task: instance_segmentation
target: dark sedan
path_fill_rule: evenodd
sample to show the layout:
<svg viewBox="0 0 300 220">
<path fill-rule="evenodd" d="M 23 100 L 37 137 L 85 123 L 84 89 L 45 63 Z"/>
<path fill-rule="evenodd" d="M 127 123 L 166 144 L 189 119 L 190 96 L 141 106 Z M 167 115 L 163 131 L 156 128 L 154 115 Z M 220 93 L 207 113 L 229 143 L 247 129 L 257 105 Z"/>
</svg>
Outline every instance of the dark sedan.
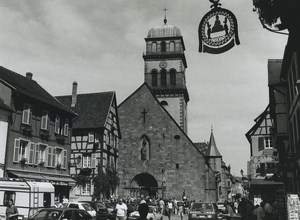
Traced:
<svg viewBox="0 0 300 220">
<path fill-rule="evenodd" d="M 188 219 L 189 220 L 211 220 L 215 220 L 222 219 L 222 218 L 219 214 L 218 208 L 216 204 L 214 203 L 196 202 L 194 202 L 189 212 Z"/>
<path fill-rule="evenodd" d="M 97 220 L 107 220 L 107 219 L 111 220 L 115 219 L 115 216 L 111 216 L 113 215 L 109 214 L 108 209 L 105 204 L 105 203 L 98 201 L 79 201 L 81 202 L 88 203 L 91 207 L 95 209 L 97 214 L 96 217 Z"/>
<path fill-rule="evenodd" d="M 35 215 L 34 215 L 28 218 L 28 220 L 94 220 L 92 216 L 90 214 L 83 210 L 71 208 L 67 208 L 63 209 L 59 208 L 47 208 L 39 210 Z"/>
</svg>

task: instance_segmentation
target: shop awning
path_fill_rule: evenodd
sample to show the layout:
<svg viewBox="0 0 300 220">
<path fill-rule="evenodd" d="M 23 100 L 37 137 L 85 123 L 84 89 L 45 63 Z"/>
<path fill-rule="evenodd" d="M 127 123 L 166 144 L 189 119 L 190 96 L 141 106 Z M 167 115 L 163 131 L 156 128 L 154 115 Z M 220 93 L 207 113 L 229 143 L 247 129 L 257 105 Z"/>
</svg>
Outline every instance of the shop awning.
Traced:
<svg viewBox="0 0 300 220">
<path fill-rule="evenodd" d="M 50 182 L 54 185 L 73 185 L 77 182 L 71 178 L 72 177 L 64 176 L 57 176 L 53 175 L 39 174 L 24 172 L 20 173 L 22 172 L 9 171 L 9 177 L 14 177 L 26 179 L 30 180 L 45 181 Z"/>
<path fill-rule="evenodd" d="M 256 179 L 251 179 L 250 183 L 252 187 L 253 186 L 261 186 L 276 185 L 283 185 L 283 182 L 276 182 L 272 180 Z"/>
</svg>

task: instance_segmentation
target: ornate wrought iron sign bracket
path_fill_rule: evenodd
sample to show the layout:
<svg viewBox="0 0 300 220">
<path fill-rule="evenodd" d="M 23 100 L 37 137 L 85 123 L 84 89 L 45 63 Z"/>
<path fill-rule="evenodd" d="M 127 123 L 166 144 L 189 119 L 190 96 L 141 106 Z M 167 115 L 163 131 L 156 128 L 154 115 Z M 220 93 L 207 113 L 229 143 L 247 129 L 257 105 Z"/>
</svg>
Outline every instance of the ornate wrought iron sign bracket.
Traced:
<svg viewBox="0 0 300 220">
<path fill-rule="evenodd" d="M 234 46 L 240 44 L 238 33 L 238 26 L 236 18 L 234 14 L 230 11 L 226 9 L 219 7 L 222 5 L 218 2 L 221 0 L 208 0 L 214 4 L 211 6 L 212 10 L 206 13 L 200 22 L 198 31 L 199 41 L 199 52 L 204 52 L 214 54 L 219 54 L 225 52 L 229 50 Z"/>
</svg>

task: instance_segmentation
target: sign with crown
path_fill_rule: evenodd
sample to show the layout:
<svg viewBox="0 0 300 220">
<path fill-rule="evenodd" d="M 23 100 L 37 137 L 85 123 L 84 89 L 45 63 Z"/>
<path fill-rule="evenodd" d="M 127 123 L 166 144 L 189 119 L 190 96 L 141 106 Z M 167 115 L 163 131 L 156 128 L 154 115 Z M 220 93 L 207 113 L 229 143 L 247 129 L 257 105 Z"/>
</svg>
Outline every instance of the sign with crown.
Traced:
<svg viewBox="0 0 300 220">
<path fill-rule="evenodd" d="M 213 3 L 211 11 L 205 14 L 200 22 L 198 31 L 199 39 L 199 52 L 209 53 L 214 54 L 219 54 L 225 52 L 229 50 L 236 45 L 239 45 L 240 43 L 238 35 L 238 26 L 236 18 L 234 14 L 230 11 L 226 9 L 219 7 L 222 5 L 218 2 L 221 0 L 208 0 Z"/>
</svg>

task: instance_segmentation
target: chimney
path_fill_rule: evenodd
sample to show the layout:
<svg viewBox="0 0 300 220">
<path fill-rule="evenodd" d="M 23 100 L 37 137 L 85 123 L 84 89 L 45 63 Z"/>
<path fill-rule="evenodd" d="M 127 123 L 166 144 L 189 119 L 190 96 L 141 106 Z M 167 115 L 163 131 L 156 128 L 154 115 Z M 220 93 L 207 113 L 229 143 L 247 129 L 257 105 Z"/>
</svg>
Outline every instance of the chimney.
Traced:
<svg viewBox="0 0 300 220">
<path fill-rule="evenodd" d="M 27 72 L 26 74 L 26 78 L 32 80 L 32 78 L 33 74 L 31 72 Z"/>
<path fill-rule="evenodd" d="M 72 100 L 71 107 L 75 107 L 77 100 L 77 85 L 78 85 L 76 81 L 73 82 L 72 93 Z"/>
</svg>

